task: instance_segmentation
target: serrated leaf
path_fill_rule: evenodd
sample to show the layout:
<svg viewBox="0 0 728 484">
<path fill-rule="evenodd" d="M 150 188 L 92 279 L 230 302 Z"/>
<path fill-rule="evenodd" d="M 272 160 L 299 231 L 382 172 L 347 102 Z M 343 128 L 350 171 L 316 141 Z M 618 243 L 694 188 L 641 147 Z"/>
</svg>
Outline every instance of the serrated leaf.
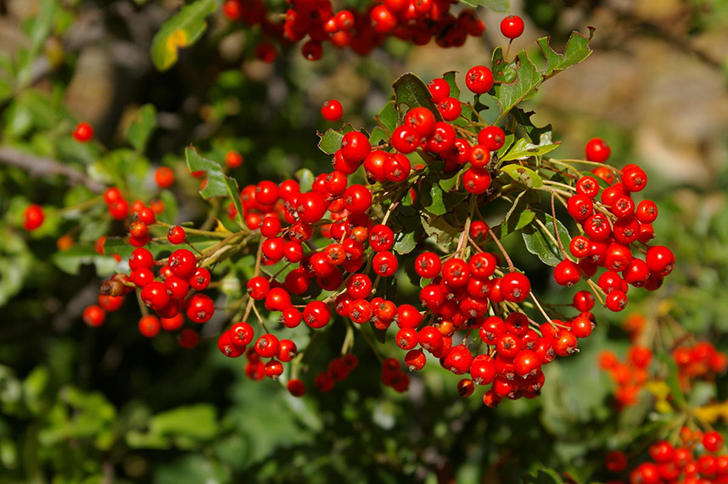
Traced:
<svg viewBox="0 0 728 484">
<path fill-rule="evenodd" d="M 318 146 L 324 153 L 332 155 L 339 149 L 344 135 L 354 129 L 351 125 L 347 124 L 340 130 L 335 130 L 332 128 L 327 129 L 327 130 L 324 134 L 318 133 L 320 140 Z"/>
<path fill-rule="evenodd" d="M 544 185 L 542 178 L 532 169 L 516 164 L 510 164 L 501 168 L 501 171 L 506 173 L 516 182 L 530 188 L 539 188 Z"/>
<path fill-rule="evenodd" d="M 156 117 L 157 111 L 153 104 L 145 104 L 139 109 L 135 115 L 135 120 L 129 126 L 126 133 L 126 137 L 136 151 L 143 153 L 145 149 L 149 137 L 156 127 Z"/>
<path fill-rule="evenodd" d="M 391 101 L 386 104 L 375 118 L 386 132 L 391 135 L 391 134 L 398 125 L 398 114 L 393 101 Z"/>
<path fill-rule="evenodd" d="M 200 171 L 204 171 L 207 181 L 204 189 L 200 191 L 201 195 L 207 200 L 214 197 L 229 197 L 237 210 L 236 218 L 238 223 L 241 227 L 245 226 L 242 216 L 243 212 L 237 181 L 223 173 L 222 168 L 218 163 L 204 158 L 192 147 L 188 147 L 185 151 L 187 166 L 191 172 Z"/>
<path fill-rule="evenodd" d="M 573 32 L 568 41 L 564 54 L 558 54 L 550 47 L 548 38 L 539 39 L 538 44 L 546 60 L 546 65 L 543 70 L 537 69 L 526 51 L 520 52 L 516 58 L 510 63 L 506 61 L 501 47 L 495 48 L 492 58 L 492 68 L 495 80 L 500 82 L 495 84 L 494 88 L 495 94 L 501 109 L 501 113 L 497 121 L 502 120 L 508 112 L 521 102 L 533 96 L 542 82 L 569 67 L 585 60 L 592 52 L 588 44 L 590 39 L 578 32 Z"/>
<path fill-rule="evenodd" d="M 555 266 L 563 260 L 563 255 L 555 242 L 554 221 L 550 215 L 544 214 L 545 221 L 544 225 L 550 234 L 545 234 L 543 228 L 536 224 L 531 224 L 528 230 L 524 230 L 522 234 L 527 250 L 531 253 L 538 256 L 541 261 L 550 266 Z M 565 226 L 557 219 L 556 223 L 562 244 L 565 248 L 569 247 L 571 238 Z"/>
<path fill-rule="evenodd" d="M 497 12 L 501 13 L 510 11 L 510 0 L 460 0 L 465 4 L 475 8 L 481 6 L 483 6 Z"/>
<path fill-rule="evenodd" d="M 520 160 L 532 157 L 540 157 L 556 149 L 560 146 L 561 142 L 552 143 L 550 137 L 550 132 L 542 134 L 538 144 L 531 143 L 527 139 L 522 138 L 515 142 L 513 146 L 504 156 L 500 158 L 503 161 Z"/>
<path fill-rule="evenodd" d="M 458 99 L 460 94 L 460 90 L 457 84 L 456 79 L 456 71 L 448 71 L 443 75 L 443 79 L 447 82 L 450 87 L 450 97 Z"/>
<path fill-rule="evenodd" d="M 438 121 L 442 121 L 441 114 L 432 100 L 430 91 L 425 83 L 418 77 L 411 73 L 407 73 L 396 80 L 393 86 L 395 95 L 395 106 L 400 115 L 404 115 L 407 111 L 416 107 L 424 107 L 430 110 Z M 401 105 L 406 105 L 407 109 L 403 110 Z"/>
<path fill-rule="evenodd" d="M 217 0 L 199 0 L 185 6 L 174 16 L 166 21 L 154 37 L 151 49 L 151 57 L 156 68 L 161 71 L 168 70 L 178 61 L 178 49 L 192 45 L 200 38 L 207 28 L 206 17 L 217 10 Z"/>
<path fill-rule="evenodd" d="M 443 216 L 435 216 L 424 211 L 421 216 L 422 225 L 425 232 L 428 236 L 434 236 L 438 244 L 444 247 L 449 246 L 452 241 L 459 236 L 460 230 L 447 222 Z"/>
<path fill-rule="evenodd" d="M 544 135 L 548 136 L 551 139 L 552 128 L 550 124 L 542 127 L 536 127 L 531 120 L 531 117 L 536 113 L 532 111 L 527 112 L 518 107 L 511 110 L 511 114 L 519 125 L 527 135 L 532 142 L 541 144 L 540 141 Z"/>
</svg>

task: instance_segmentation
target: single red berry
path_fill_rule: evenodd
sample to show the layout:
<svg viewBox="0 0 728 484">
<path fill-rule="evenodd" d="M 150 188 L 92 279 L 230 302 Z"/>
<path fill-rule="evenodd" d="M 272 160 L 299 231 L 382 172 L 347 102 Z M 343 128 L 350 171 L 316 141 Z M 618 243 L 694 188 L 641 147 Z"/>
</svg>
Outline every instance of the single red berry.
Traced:
<svg viewBox="0 0 728 484">
<path fill-rule="evenodd" d="M 211 318 L 215 310 L 213 301 L 209 296 L 202 294 L 194 294 L 186 303 L 186 316 L 192 321 L 196 323 L 205 323 Z"/>
<path fill-rule="evenodd" d="M 280 345 L 279 339 L 274 335 L 269 333 L 262 336 L 257 340 L 254 346 L 256 353 L 260 356 L 266 358 L 270 358 L 274 357 L 278 353 Z"/>
<path fill-rule="evenodd" d="M 227 152 L 224 160 L 227 166 L 232 169 L 237 168 L 242 165 L 244 160 L 242 155 L 236 151 L 232 150 Z"/>
<path fill-rule="evenodd" d="M 177 249 L 170 255 L 168 264 L 173 274 L 186 280 L 194 274 L 196 267 L 196 256 L 190 251 L 186 249 Z"/>
<path fill-rule="evenodd" d="M 150 315 L 141 317 L 138 323 L 138 328 L 141 334 L 146 337 L 150 338 L 156 336 L 160 331 L 161 326 L 159 320 L 156 316 Z"/>
<path fill-rule="evenodd" d="M 42 224 L 45 218 L 44 212 L 42 206 L 33 204 L 27 207 L 24 212 L 24 219 L 23 226 L 26 230 L 31 231 L 39 228 Z"/>
<path fill-rule="evenodd" d="M 414 152 L 418 147 L 421 136 L 415 131 L 415 129 L 407 125 L 401 125 L 393 130 L 390 142 L 392 146 L 399 152 L 403 154 L 408 154 Z"/>
<path fill-rule="evenodd" d="M 431 279 L 439 275 L 442 265 L 439 256 L 432 252 L 424 252 L 418 256 L 415 261 L 415 271 L 419 276 L 427 279 Z"/>
<path fill-rule="evenodd" d="M 503 130 L 496 126 L 488 126 L 478 133 L 478 143 L 482 145 L 491 152 L 497 151 L 502 148 L 505 142 L 505 134 Z"/>
<path fill-rule="evenodd" d="M 260 276 L 252 277 L 248 282 L 247 287 L 247 291 L 251 298 L 255 300 L 261 300 L 265 299 L 268 294 L 270 290 L 270 285 L 268 281 L 264 277 Z"/>
<path fill-rule="evenodd" d="M 611 154 L 611 149 L 607 143 L 603 139 L 599 138 L 593 138 L 588 142 L 586 146 L 585 153 L 587 160 L 597 162 L 606 162 L 609 158 Z"/>
<path fill-rule="evenodd" d="M 666 276 L 673 270 L 675 262 L 675 256 L 669 248 L 662 246 L 653 246 L 648 249 L 645 260 L 651 272 L 662 277 Z"/>
<path fill-rule="evenodd" d="M 297 397 L 302 397 L 305 393 L 306 389 L 304 383 L 299 379 L 291 379 L 286 383 L 287 389 L 292 396 Z"/>
<path fill-rule="evenodd" d="M 405 115 L 404 122 L 405 125 L 411 127 L 417 134 L 421 138 L 430 136 L 434 133 L 436 120 L 434 114 L 428 109 L 424 107 L 417 107 L 412 109 Z"/>
<path fill-rule="evenodd" d="M 321 113 L 325 120 L 333 122 L 340 120 L 343 114 L 343 108 L 341 104 L 338 100 L 333 99 L 331 100 L 325 101 L 321 109 Z"/>
<path fill-rule="evenodd" d="M 93 138 L 94 134 L 94 130 L 92 126 L 88 123 L 84 122 L 79 122 L 76 126 L 73 132 L 73 138 L 80 142 L 84 143 L 89 141 Z"/>
<path fill-rule="evenodd" d="M 494 83 L 494 78 L 492 72 L 488 67 L 482 66 L 475 66 L 468 71 L 465 77 L 466 84 L 469 90 L 476 94 L 483 94 L 488 92 L 492 87 Z"/>
<path fill-rule="evenodd" d="M 186 235 L 185 231 L 182 227 L 178 226 L 172 226 L 169 230 L 167 234 L 168 241 L 172 244 L 177 245 L 184 243 L 186 239 Z"/>
<path fill-rule="evenodd" d="M 462 180 L 464 188 L 469 192 L 478 195 L 486 192 L 491 187 L 491 176 L 487 170 L 479 169 L 474 167 L 465 171 Z"/>
<path fill-rule="evenodd" d="M 610 472 L 617 473 L 624 471 L 627 467 L 628 463 L 627 457 L 625 453 L 621 451 L 616 450 L 608 453 L 605 457 L 605 466 Z"/>
<path fill-rule="evenodd" d="M 501 32 L 506 38 L 513 39 L 517 38 L 521 36 L 524 30 L 524 23 L 520 16 L 512 15 L 504 18 L 500 25 Z"/>
<path fill-rule="evenodd" d="M 723 436 L 719 432 L 715 431 L 709 431 L 704 434 L 702 441 L 704 448 L 709 452 L 717 452 L 723 447 L 724 443 Z"/>
<path fill-rule="evenodd" d="M 581 278 L 581 271 L 577 264 L 567 259 L 560 262 L 554 269 L 554 278 L 558 285 L 570 287 L 577 283 Z"/>
<path fill-rule="evenodd" d="M 155 172 L 155 181 L 159 188 L 167 188 L 171 187 L 174 183 L 175 178 L 174 173 L 171 168 L 164 166 L 158 168 Z"/>
<path fill-rule="evenodd" d="M 451 91 L 450 86 L 443 78 L 438 78 L 433 80 L 428 84 L 428 88 L 432 96 L 432 100 L 436 103 L 449 96 Z"/>
<path fill-rule="evenodd" d="M 211 275 L 208 269 L 200 267 L 195 270 L 194 274 L 190 277 L 189 282 L 190 286 L 194 289 L 198 291 L 202 291 L 208 287 L 211 281 Z"/>
<path fill-rule="evenodd" d="M 528 298 L 531 289 L 531 285 L 528 277 L 521 273 L 513 272 L 505 275 L 501 280 L 501 291 L 506 300 L 518 303 L 522 302 Z"/>
<path fill-rule="evenodd" d="M 344 158 L 350 162 L 354 162 L 358 163 L 362 162 L 371 151 L 369 139 L 365 134 L 358 131 L 352 131 L 345 134 L 342 139 L 341 146 L 341 151 Z"/>
<path fill-rule="evenodd" d="M 154 310 L 162 310 L 169 304 L 170 300 L 166 287 L 163 283 L 156 281 L 152 281 L 143 286 L 141 293 L 141 299 L 147 306 Z"/>
<path fill-rule="evenodd" d="M 97 327 L 101 325 L 105 321 L 106 313 L 99 305 L 90 305 L 84 309 L 83 313 L 82 318 L 85 324 L 92 327 Z"/>
</svg>

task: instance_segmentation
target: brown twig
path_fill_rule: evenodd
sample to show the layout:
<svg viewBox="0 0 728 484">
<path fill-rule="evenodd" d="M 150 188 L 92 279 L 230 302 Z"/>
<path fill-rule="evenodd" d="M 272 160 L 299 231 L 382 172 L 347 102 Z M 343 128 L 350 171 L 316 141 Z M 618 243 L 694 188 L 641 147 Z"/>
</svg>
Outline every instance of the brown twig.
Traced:
<svg viewBox="0 0 728 484">
<path fill-rule="evenodd" d="M 97 181 L 92 179 L 84 173 L 70 166 L 49 158 L 35 156 L 10 147 L 0 147 L 0 162 L 26 170 L 33 176 L 37 177 L 41 176 L 62 175 L 66 177 L 71 184 L 76 184 L 81 183 L 88 187 L 93 192 L 99 193 L 104 190 L 104 186 Z"/>
</svg>

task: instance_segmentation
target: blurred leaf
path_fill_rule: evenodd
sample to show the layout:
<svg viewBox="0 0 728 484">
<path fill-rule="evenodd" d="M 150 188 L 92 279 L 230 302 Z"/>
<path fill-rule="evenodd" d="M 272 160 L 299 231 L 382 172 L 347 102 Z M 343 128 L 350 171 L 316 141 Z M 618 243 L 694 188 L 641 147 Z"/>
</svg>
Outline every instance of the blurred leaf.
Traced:
<svg viewBox="0 0 728 484">
<path fill-rule="evenodd" d="M 4 233 L 0 240 L 0 307 L 4 306 L 15 295 L 22 289 L 24 281 L 32 266 L 32 257 L 24 240 L 17 234 L 0 225 L 0 228 L 4 229 Z"/>
<path fill-rule="evenodd" d="M 167 70 L 178 61 L 178 49 L 192 45 L 200 38 L 207 28 L 206 17 L 216 11 L 217 5 L 217 0 L 197 0 L 192 3 L 183 7 L 176 15 L 164 22 L 152 41 L 151 54 L 152 60 L 156 68 L 161 71 Z"/>
<path fill-rule="evenodd" d="M 213 197 L 229 197 L 237 211 L 236 218 L 238 223 L 241 227 L 245 226 L 243 218 L 243 210 L 240 198 L 238 185 L 236 180 L 224 174 L 220 165 L 213 161 L 203 158 L 195 149 L 190 147 L 185 150 L 187 164 L 190 172 L 200 171 L 204 171 L 207 182 L 205 188 L 199 193 L 207 200 Z"/>
<path fill-rule="evenodd" d="M 314 174 L 308 169 L 304 168 L 297 171 L 295 175 L 299 182 L 301 193 L 307 192 L 311 190 L 313 183 L 315 179 Z"/>
<path fill-rule="evenodd" d="M 533 254 L 538 256 L 541 261 L 550 266 L 556 266 L 565 258 L 554 241 L 555 237 L 554 226 L 554 221 L 551 215 L 544 214 L 545 221 L 544 225 L 551 235 L 546 234 L 543 229 L 535 224 L 531 224 L 528 228 L 522 232 L 522 236 L 528 251 Z M 557 219 L 556 224 L 564 248 L 568 248 L 571 241 L 571 238 L 565 226 Z"/>
<path fill-rule="evenodd" d="M 218 464 L 202 455 L 190 454 L 175 459 L 171 462 L 157 465 L 153 470 L 153 483 L 158 484 L 219 484 L 230 481 L 225 478 L 225 474 L 219 464 Z"/>
<path fill-rule="evenodd" d="M 551 469 L 539 469 L 535 475 L 531 474 L 524 476 L 523 483 L 526 484 L 564 484 L 563 480 L 558 473 Z"/>
<path fill-rule="evenodd" d="M 73 275 L 78 275 L 82 266 L 87 264 L 91 264 L 95 266 L 97 274 L 101 276 L 107 276 L 113 273 L 117 262 L 111 255 L 98 255 L 93 247 L 77 245 L 68 250 L 54 253 L 52 257 L 53 262 L 58 268 L 67 273 Z"/>
<path fill-rule="evenodd" d="M 210 404 L 202 403 L 198 404 L 180 407 L 155 415 L 150 419 L 149 426 L 149 434 L 159 436 L 182 436 L 189 437 L 200 440 L 210 440 L 219 432 L 215 407 Z"/>
<path fill-rule="evenodd" d="M 143 153 L 149 138 L 156 126 L 156 109 L 154 105 L 150 104 L 144 104 L 135 114 L 135 119 L 127 128 L 126 136 L 136 151 Z"/>
<path fill-rule="evenodd" d="M 461 0 L 463 3 L 472 7 L 484 6 L 496 12 L 506 12 L 510 11 L 510 0 Z"/>
<path fill-rule="evenodd" d="M 17 82 L 19 86 L 25 86 L 32 81 L 33 65 L 40 54 L 44 43 L 47 38 L 51 33 L 58 6 L 57 0 L 41 0 L 40 5 L 37 6 L 37 15 L 32 16 L 25 28 L 27 34 L 30 39 L 30 47 L 20 55 L 18 65 Z"/>
<path fill-rule="evenodd" d="M 418 77 L 411 73 L 407 73 L 396 80 L 393 86 L 395 94 L 395 106 L 401 115 L 404 115 L 407 111 L 416 107 L 424 107 L 430 110 L 434 115 L 437 121 L 442 121 L 442 116 L 434 103 L 430 92 L 426 84 Z M 407 110 L 402 110 L 402 104 L 408 106 Z"/>
</svg>

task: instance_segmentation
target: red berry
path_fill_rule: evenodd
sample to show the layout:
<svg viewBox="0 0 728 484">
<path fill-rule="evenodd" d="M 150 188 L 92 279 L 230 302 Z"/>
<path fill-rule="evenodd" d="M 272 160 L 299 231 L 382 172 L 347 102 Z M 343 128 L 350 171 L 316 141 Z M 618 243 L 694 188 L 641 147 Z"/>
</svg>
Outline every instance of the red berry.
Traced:
<svg viewBox="0 0 728 484">
<path fill-rule="evenodd" d="M 164 166 L 158 168 L 155 172 L 155 181 L 157 185 L 161 188 L 168 188 L 173 185 L 175 180 L 174 173 L 171 168 Z"/>
<path fill-rule="evenodd" d="M 84 309 L 83 313 L 82 318 L 85 324 L 92 327 L 97 327 L 101 325 L 105 321 L 106 313 L 99 305 L 90 305 Z"/>
<path fill-rule="evenodd" d="M 24 212 L 24 220 L 23 225 L 26 230 L 31 231 L 39 228 L 42 224 L 45 218 L 42 206 L 33 204 L 27 207 Z"/>
<path fill-rule="evenodd" d="M 604 162 L 608 160 L 611 154 L 611 149 L 607 143 L 603 139 L 599 138 L 593 138 L 587 143 L 585 153 L 587 160 L 597 162 Z"/>
<path fill-rule="evenodd" d="M 242 165 L 243 161 L 243 156 L 236 151 L 232 150 L 227 152 L 224 160 L 227 166 L 232 169 L 236 168 Z"/>
<path fill-rule="evenodd" d="M 484 146 L 488 150 L 492 152 L 497 151 L 505 144 L 505 134 L 503 130 L 496 126 L 488 126 L 478 133 L 478 143 Z"/>
<path fill-rule="evenodd" d="M 80 142 L 84 143 L 89 141 L 93 138 L 94 134 L 94 130 L 92 126 L 88 123 L 84 122 L 79 122 L 76 126 L 73 132 L 73 138 Z"/>
<path fill-rule="evenodd" d="M 160 327 L 161 327 L 159 319 L 155 316 L 151 315 L 148 315 L 141 318 L 138 323 L 138 328 L 141 334 L 146 337 L 150 338 L 156 336 L 160 331 Z"/>
<path fill-rule="evenodd" d="M 169 230 L 167 234 L 168 241 L 172 244 L 177 245 L 184 243 L 186 239 L 186 235 L 185 231 L 182 227 L 178 226 L 172 226 Z"/>
<path fill-rule="evenodd" d="M 524 30 L 524 22 L 519 16 L 511 15 L 503 19 L 500 25 L 501 33 L 506 37 L 512 40 L 521 36 Z"/>
<path fill-rule="evenodd" d="M 371 148 L 369 142 L 369 138 L 364 134 L 358 131 L 352 131 L 345 134 L 342 139 L 341 147 L 341 151 L 344 158 L 349 161 L 358 163 L 362 162 L 370 152 Z"/>
<path fill-rule="evenodd" d="M 186 316 L 192 321 L 196 323 L 205 323 L 211 318 L 215 310 L 213 302 L 211 298 L 203 294 L 195 294 L 186 302 Z"/>
<path fill-rule="evenodd" d="M 269 333 L 262 336 L 257 340 L 254 346 L 255 352 L 262 357 L 266 358 L 270 358 L 274 357 L 278 353 L 280 345 L 278 338 L 274 335 Z"/>
<path fill-rule="evenodd" d="M 168 264 L 173 274 L 186 280 L 194 274 L 196 267 L 196 256 L 190 251 L 186 249 L 177 249 L 170 255 Z"/>
<path fill-rule="evenodd" d="M 332 122 L 340 120 L 343 114 L 343 109 L 341 103 L 337 100 L 333 99 L 325 102 L 324 103 L 321 109 L 321 113 L 325 120 Z"/>
<path fill-rule="evenodd" d="M 428 88 L 432 96 L 432 100 L 436 103 L 449 96 L 451 91 L 450 86 L 444 79 L 438 78 L 433 80 L 428 84 Z"/>
<path fill-rule="evenodd" d="M 476 94 L 483 94 L 488 92 L 494 84 L 494 80 L 492 72 L 488 67 L 482 66 L 475 66 L 468 71 L 465 77 L 466 84 L 469 90 Z"/>
</svg>

